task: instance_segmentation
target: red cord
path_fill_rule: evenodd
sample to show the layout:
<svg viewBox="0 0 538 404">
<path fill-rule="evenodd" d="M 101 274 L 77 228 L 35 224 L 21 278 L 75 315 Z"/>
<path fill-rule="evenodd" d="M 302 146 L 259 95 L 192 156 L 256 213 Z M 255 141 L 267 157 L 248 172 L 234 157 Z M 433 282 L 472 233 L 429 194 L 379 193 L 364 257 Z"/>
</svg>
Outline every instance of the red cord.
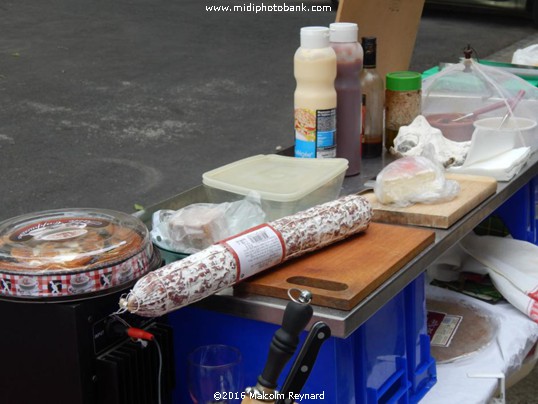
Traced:
<svg viewBox="0 0 538 404">
<path fill-rule="evenodd" d="M 127 329 L 127 335 L 132 338 L 136 339 L 140 339 L 148 341 L 152 341 L 154 339 L 154 335 L 144 330 L 137 328 L 131 327 Z"/>
</svg>

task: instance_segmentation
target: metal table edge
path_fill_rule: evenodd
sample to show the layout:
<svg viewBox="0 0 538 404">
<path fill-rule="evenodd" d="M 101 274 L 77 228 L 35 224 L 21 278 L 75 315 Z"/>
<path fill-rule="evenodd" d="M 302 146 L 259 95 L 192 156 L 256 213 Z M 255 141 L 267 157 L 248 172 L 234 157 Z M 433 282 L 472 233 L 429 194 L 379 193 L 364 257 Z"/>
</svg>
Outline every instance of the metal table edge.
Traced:
<svg viewBox="0 0 538 404">
<path fill-rule="evenodd" d="M 488 198 L 447 229 L 432 229 L 435 233 L 435 241 L 405 265 L 350 311 L 346 311 L 318 306 L 314 306 L 314 315 L 307 328 L 318 321 L 323 321 L 329 325 L 333 336 L 346 339 L 385 304 L 393 298 L 428 267 L 440 255 L 459 241 L 521 188 L 538 175 L 538 153 L 535 153 L 515 178 L 508 182 L 499 182 L 496 193 Z M 231 287 L 194 304 L 196 307 L 259 321 L 280 324 L 288 300 L 258 295 L 237 295 Z M 191 203 L 206 202 L 204 187 L 200 185 L 134 214 L 148 224 L 151 220 L 152 213 L 160 209 L 178 209 Z M 367 160 L 368 165 L 360 176 L 345 180 L 352 183 L 343 186 L 344 193 L 360 192 L 363 184 L 392 160 L 388 158 Z"/>
</svg>

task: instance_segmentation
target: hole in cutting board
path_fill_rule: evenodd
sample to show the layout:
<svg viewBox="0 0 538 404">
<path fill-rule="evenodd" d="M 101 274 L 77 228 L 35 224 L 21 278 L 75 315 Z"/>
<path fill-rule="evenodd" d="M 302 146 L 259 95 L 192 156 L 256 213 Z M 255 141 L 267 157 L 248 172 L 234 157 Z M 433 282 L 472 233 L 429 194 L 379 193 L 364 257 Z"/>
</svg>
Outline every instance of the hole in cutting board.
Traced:
<svg viewBox="0 0 538 404">
<path fill-rule="evenodd" d="M 347 289 L 348 285 L 343 283 L 326 280 L 321 279 L 317 279 L 303 276 L 295 276 L 287 279 L 287 282 L 293 284 L 321 289 L 332 291 L 342 291 Z"/>
</svg>

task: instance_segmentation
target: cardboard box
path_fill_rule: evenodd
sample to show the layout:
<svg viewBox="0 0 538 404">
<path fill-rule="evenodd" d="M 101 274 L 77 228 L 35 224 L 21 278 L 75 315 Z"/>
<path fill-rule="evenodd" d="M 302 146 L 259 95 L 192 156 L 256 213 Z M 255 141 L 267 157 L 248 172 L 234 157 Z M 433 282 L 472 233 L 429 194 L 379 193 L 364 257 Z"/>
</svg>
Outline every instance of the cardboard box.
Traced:
<svg viewBox="0 0 538 404">
<path fill-rule="evenodd" d="M 384 79 L 386 74 L 393 71 L 408 70 L 412 55 L 424 4 L 424 0 L 340 0 L 339 6 L 336 18 L 336 22 L 353 22 L 359 25 L 359 39 L 364 36 L 377 36 L 377 70 Z"/>
</svg>

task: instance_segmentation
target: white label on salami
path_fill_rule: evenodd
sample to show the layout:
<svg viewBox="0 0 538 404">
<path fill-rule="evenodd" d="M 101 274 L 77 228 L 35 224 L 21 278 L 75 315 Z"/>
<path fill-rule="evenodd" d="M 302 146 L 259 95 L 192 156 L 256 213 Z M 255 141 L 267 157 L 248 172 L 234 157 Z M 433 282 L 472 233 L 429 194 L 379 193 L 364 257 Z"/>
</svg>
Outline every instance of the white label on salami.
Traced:
<svg viewBox="0 0 538 404">
<path fill-rule="evenodd" d="M 279 264 L 284 258 L 284 249 L 279 235 L 275 230 L 268 226 L 262 226 L 246 233 L 241 234 L 236 237 L 226 240 L 225 243 L 237 256 L 240 272 L 238 280 L 246 278 L 272 266 Z"/>
</svg>

